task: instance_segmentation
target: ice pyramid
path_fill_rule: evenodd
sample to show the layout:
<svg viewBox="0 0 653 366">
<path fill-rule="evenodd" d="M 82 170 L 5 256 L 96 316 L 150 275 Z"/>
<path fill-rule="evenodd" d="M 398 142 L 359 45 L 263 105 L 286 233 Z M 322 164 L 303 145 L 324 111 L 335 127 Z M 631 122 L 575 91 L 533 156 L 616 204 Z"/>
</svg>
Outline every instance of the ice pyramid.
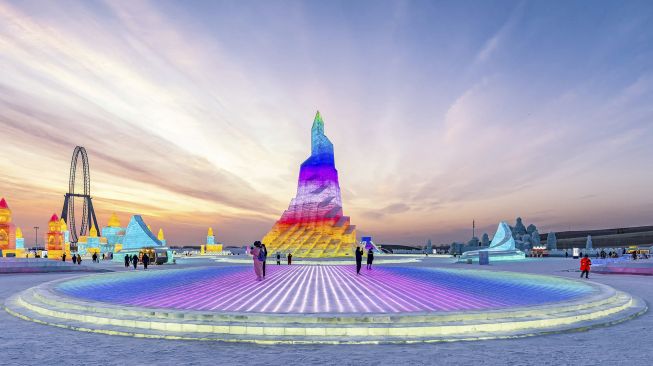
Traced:
<svg viewBox="0 0 653 366">
<path fill-rule="evenodd" d="M 163 243 L 156 237 L 144 222 L 140 215 L 133 215 L 128 225 L 123 239 L 122 248 L 124 250 L 157 247 L 163 247 Z"/>
</svg>

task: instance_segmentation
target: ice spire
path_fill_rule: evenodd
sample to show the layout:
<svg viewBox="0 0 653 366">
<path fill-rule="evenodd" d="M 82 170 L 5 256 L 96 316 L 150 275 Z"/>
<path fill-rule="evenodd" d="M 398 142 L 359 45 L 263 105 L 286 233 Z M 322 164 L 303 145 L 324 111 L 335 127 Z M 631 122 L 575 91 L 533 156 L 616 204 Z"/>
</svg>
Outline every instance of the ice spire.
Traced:
<svg viewBox="0 0 653 366">
<path fill-rule="evenodd" d="M 333 164 L 333 145 L 326 135 L 324 133 L 324 122 L 319 111 L 316 112 L 316 113 L 311 131 L 311 158 L 317 159 L 322 162 L 327 162 Z"/>
</svg>

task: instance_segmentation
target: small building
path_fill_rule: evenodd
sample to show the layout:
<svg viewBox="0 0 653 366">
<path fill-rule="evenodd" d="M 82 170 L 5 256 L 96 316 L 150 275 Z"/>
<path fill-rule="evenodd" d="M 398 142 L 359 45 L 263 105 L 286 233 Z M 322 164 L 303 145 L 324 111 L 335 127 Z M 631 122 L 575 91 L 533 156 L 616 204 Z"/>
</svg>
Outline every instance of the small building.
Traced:
<svg viewBox="0 0 653 366">
<path fill-rule="evenodd" d="M 223 243 L 216 243 L 214 233 L 212 227 L 209 227 L 207 234 L 206 244 L 200 246 L 200 255 L 215 254 L 221 254 L 223 251 Z"/>
</svg>

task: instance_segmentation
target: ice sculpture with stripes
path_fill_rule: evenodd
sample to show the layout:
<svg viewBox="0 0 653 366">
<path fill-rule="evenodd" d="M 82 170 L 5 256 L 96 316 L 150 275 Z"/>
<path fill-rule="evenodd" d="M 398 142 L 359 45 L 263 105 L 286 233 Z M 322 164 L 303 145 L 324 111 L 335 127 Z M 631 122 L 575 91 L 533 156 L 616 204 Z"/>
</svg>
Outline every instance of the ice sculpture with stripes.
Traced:
<svg viewBox="0 0 653 366">
<path fill-rule="evenodd" d="M 289 253 L 296 257 L 331 257 L 351 255 L 356 244 L 356 237 L 355 226 L 350 224 L 350 218 L 344 215 L 342 207 L 341 194 L 338 178 L 338 173 L 335 167 L 333 144 L 324 133 L 324 122 L 318 110 L 314 119 L 311 134 L 311 156 L 301 164 L 296 195 L 291 201 L 289 207 L 262 240 L 271 254 L 276 252 Z"/>
<path fill-rule="evenodd" d="M 464 252 L 458 259 L 459 262 L 464 262 L 470 259 L 476 262 L 479 258 L 479 254 L 482 250 L 488 252 L 490 262 L 495 261 L 504 261 L 521 260 L 525 258 L 524 252 L 517 250 L 515 244 L 516 244 L 511 231 L 507 223 L 502 221 L 499 224 L 496 232 L 488 248 Z"/>
</svg>

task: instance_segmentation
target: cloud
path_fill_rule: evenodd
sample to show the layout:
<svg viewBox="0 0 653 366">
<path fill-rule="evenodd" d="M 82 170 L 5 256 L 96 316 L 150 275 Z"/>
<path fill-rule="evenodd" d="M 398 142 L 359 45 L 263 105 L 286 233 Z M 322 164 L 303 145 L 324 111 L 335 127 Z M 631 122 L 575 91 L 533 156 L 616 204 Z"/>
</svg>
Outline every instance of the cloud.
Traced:
<svg viewBox="0 0 653 366">
<path fill-rule="evenodd" d="M 478 52 L 475 59 L 476 63 L 482 63 L 486 61 L 494 54 L 510 35 L 510 34 L 516 27 L 523 16 L 524 8 L 525 7 L 524 2 L 520 2 L 513 10 L 506 21 L 502 25 L 490 38 L 488 38 Z"/>
<path fill-rule="evenodd" d="M 645 71 L 651 47 L 634 41 L 651 35 L 644 22 L 609 42 L 590 42 L 595 31 L 561 25 L 561 32 L 552 32 L 548 25 L 567 17 L 568 7 L 548 15 L 551 22 L 538 22 L 521 2 L 505 19 L 496 16 L 496 4 L 478 5 L 481 15 L 455 19 L 439 4 L 423 7 L 410 2 L 376 6 L 373 14 L 307 4 L 268 4 L 121 2 L 69 2 L 65 8 L 56 3 L 0 2 L 0 130 L 2 134 L 0 192 L 8 198 L 22 226 L 58 211 L 67 186 L 70 155 L 75 145 L 85 146 L 89 153 L 93 196 L 102 221 L 114 210 L 126 221 L 130 213 L 141 213 L 156 225 L 163 226 L 170 241 L 198 243 L 210 225 L 220 232 L 220 240 L 237 244 L 260 238 L 286 207 L 295 192 L 298 169 L 310 150 L 310 125 L 316 108 L 325 115 L 327 133 L 334 143 L 345 211 L 361 232 L 370 233 L 384 242 L 461 239 L 472 219 L 494 224 L 501 218 L 545 212 L 542 219 L 553 224 L 568 221 L 589 223 L 609 217 L 621 224 L 634 217 L 647 217 L 645 185 L 653 179 L 645 167 L 651 154 L 651 77 Z M 587 14 L 585 20 L 608 33 L 619 20 Z M 585 196 L 582 207 L 569 209 L 567 203 Z M 628 177 L 632 187 L 624 188 L 618 177 Z M 585 60 L 597 47 L 603 56 Z M 550 42 L 536 42 L 544 34 Z"/>
</svg>

